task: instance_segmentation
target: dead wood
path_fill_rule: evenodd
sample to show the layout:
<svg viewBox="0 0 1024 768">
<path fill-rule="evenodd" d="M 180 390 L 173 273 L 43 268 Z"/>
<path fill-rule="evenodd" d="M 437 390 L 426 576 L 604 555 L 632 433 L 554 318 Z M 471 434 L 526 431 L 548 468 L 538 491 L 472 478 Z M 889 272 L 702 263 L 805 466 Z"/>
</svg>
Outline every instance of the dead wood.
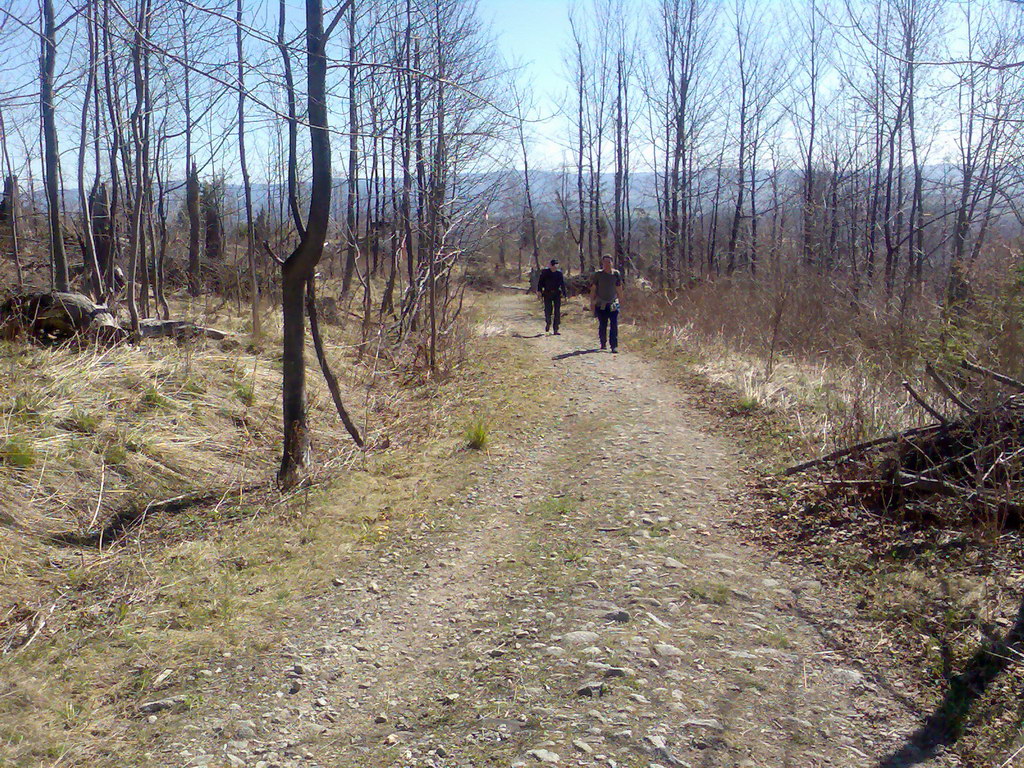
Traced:
<svg viewBox="0 0 1024 768">
<path fill-rule="evenodd" d="M 323 374 L 339 416 L 353 440 L 360 448 L 364 447 L 364 441 L 343 403 L 337 379 L 329 365 L 324 348 L 319 326 L 315 285 L 315 276 L 307 281 L 306 292 L 307 313 L 310 321 L 310 328 L 316 354 Z"/>
<path fill-rule="evenodd" d="M 199 326 L 189 322 L 174 320 L 161 320 L 153 318 L 140 320 L 139 329 L 141 338 L 164 337 L 171 337 L 181 340 L 202 337 L 218 340 L 222 340 L 228 336 L 228 332 L 208 327 Z"/>
<path fill-rule="evenodd" d="M 95 339 L 108 343 L 121 343 L 132 339 L 129 329 L 122 327 L 114 311 L 105 305 L 97 304 L 84 294 L 67 292 L 38 292 L 13 295 L 0 306 L 0 336 L 11 339 L 24 335 L 46 344 L 61 343 L 77 338 Z M 151 319 L 140 320 L 139 338 L 172 337 L 180 340 L 201 337 L 220 340 L 229 336 L 228 332 L 178 320 Z"/>
<path fill-rule="evenodd" d="M 944 415 L 932 406 L 919 395 L 908 381 L 903 381 L 902 385 L 914 401 L 934 418 L 943 424 L 949 423 Z"/>
<path fill-rule="evenodd" d="M 923 398 L 908 381 L 903 384 L 909 395 L 938 422 L 861 443 L 791 467 L 784 474 L 789 475 L 831 463 L 839 477 L 824 477 L 823 484 L 848 486 L 887 508 L 915 505 L 929 514 L 935 510 L 936 500 L 921 508 L 921 502 L 931 498 L 949 499 L 943 507 L 960 517 L 965 513 L 989 525 L 1018 526 L 1024 517 L 1024 392 L 1017 393 L 993 405 L 979 396 L 977 402 L 958 392 L 929 365 L 925 371 L 946 397 L 957 405 L 964 414 L 959 418 L 945 416 Z M 965 362 L 963 368 L 1013 387 L 1020 385 L 1012 377 Z"/>
<path fill-rule="evenodd" d="M 925 365 L 925 372 L 936 384 L 944 395 L 966 413 L 970 415 L 976 414 L 976 409 L 969 405 L 961 398 L 935 369 L 930 362 Z"/>
<path fill-rule="evenodd" d="M 24 334 L 44 343 L 61 343 L 83 334 L 88 334 L 106 341 L 122 341 L 128 338 L 128 332 L 120 326 L 112 310 L 106 306 L 96 304 L 86 296 L 77 293 L 55 292 L 18 294 L 11 297 L 0 306 L 0 327 L 5 338 L 15 338 Z"/>
<path fill-rule="evenodd" d="M 797 464 L 786 469 L 783 474 L 787 476 L 793 475 L 814 467 L 826 464 L 872 448 L 890 444 L 909 437 L 937 429 L 937 425 L 908 430 L 904 432 L 893 434 L 859 443 L 852 446 L 834 451 L 826 455 Z"/>
<path fill-rule="evenodd" d="M 962 360 L 960 366 L 969 371 L 983 375 L 1008 386 L 1013 387 L 1024 393 L 1024 382 L 1001 373 L 986 368 L 966 360 Z"/>
</svg>

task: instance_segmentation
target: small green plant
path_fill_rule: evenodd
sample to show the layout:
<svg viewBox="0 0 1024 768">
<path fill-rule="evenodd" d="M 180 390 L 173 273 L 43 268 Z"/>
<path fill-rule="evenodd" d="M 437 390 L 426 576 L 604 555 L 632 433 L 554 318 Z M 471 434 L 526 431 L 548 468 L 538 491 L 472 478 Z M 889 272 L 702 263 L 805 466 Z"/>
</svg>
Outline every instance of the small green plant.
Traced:
<svg viewBox="0 0 1024 768">
<path fill-rule="evenodd" d="M 749 413 L 757 410 L 761 406 L 758 400 L 755 396 L 744 395 L 739 398 L 736 403 L 736 411 L 742 413 Z"/>
<path fill-rule="evenodd" d="M 189 377 L 185 382 L 183 386 L 183 391 L 191 395 L 202 395 L 206 393 L 206 385 L 200 380 L 195 378 Z"/>
<path fill-rule="evenodd" d="M 103 448 L 103 460 L 106 465 L 117 466 L 123 465 L 127 460 L 128 456 L 128 450 L 125 443 L 125 436 L 119 432 L 115 435 L 107 435 L 105 441 Z"/>
<path fill-rule="evenodd" d="M 731 591 L 728 586 L 720 583 L 705 584 L 695 585 L 688 590 L 691 597 L 702 602 L 711 603 L 717 605 L 726 605 L 729 601 L 731 595 Z"/>
<path fill-rule="evenodd" d="M 33 465 L 35 461 L 35 452 L 32 446 L 26 439 L 18 437 L 13 437 L 5 442 L 0 449 L 0 459 L 6 465 L 17 468 L 26 468 Z"/>
<path fill-rule="evenodd" d="M 42 404 L 38 398 L 23 393 L 16 396 L 8 409 L 10 413 L 20 421 L 30 423 L 36 423 L 42 421 Z"/>
<path fill-rule="evenodd" d="M 90 434 L 95 433 L 99 425 L 100 421 L 99 417 L 84 410 L 79 408 L 74 408 L 70 414 L 61 421 L 61 426 L 68 430 L 85 434 Z"/>
<path fill-rule="evenodd" d="M 170 405 L 170 400 L 160 393 L 156 386 L 150 385 L 144 391 L 141 399 L 141 403 L 144 407 L 151 408 L 164 408 Z"/>
<path fill-rule="evenodd" d="M 467 445 L 470 449 L 479 450 L 483 449 L 487 446 L 490 436 L 490 429 L 488 424 L 483 417 L 477 417 L 466 426 L 465 433 L 465 437 Z"/>
<path fill-rule="evenodd" d="M 540 501 L 534 507 L 535 511 L 541 515 L 550 516 L 563 516 L 571 514 L 574 510 L 575 505 L 571 499 L 564 497 L 552 497 Z"/>
<path fill-rule="evenodd" d="M 252 406 L 255 401 L 255 394 L 253 386 L 242 382 L 235 382 L 233 386 L 233 393 L 236 398 L 246 406 Z"/>
</svg>

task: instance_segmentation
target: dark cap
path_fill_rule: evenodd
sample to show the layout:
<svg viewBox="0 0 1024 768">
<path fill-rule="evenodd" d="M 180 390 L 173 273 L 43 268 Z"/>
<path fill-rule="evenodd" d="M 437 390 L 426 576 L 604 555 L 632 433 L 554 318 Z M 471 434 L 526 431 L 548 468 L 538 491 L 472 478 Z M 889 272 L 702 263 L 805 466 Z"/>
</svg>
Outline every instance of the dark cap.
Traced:
<svg viewBox="0 0 1024 768">
<path fill-rule="evenodd" d="M 559 261 L 556 259 L 551 259 L 549 263 L 552 266 L 559 264 Z"/>
</svg>

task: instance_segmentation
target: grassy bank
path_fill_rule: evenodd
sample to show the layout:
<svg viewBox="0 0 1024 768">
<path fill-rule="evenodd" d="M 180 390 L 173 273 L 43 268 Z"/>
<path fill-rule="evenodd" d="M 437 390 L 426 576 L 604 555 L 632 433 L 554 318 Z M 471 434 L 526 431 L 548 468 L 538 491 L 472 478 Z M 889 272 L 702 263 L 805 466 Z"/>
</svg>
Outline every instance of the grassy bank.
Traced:
<svg viewBox="0 0 1024 768">
<path fill-rule="evenodd" d="M 358 361 L 344 329 L 330 328 L 331 354 L 345 379 L 347 403 L 369 433 L 372 451 L 355 454 L 313 369 L 310 373 L 311 418 L 318 461 L 317 484 L 284 497 L 271 485 L 279 442 L 279 374 L 273 336 L 254 346 L 242 336 L 228 344 L 203 342 L 182 347 L 165 341 L 136 348 L 57 350 L 12 346 L 2 349 L 7 379 L 4 441 L 27 444 L 26 461 L 4 464 L 1 534 L 0 764 L 16 766 L 65 765 L 125 765 L 127 757 L 167 726 L 138 712 L 140 702 L 171 698 L 179 709 L 212 706 L 197 691 L 220 668 L 243 663 L 279 645 L 290 622 L 304 615 L 304 597 L 330 589 L 333 578 L 410 521 L 430 518 L 435 504 L 469 481 L 483 454 L 466 446 L 482 436 L 498 451 L 506 435 L 520 428 L 523 414 L 506 403 L 534 400 L 525 379 L 516 393 L 494 386 L 492 371 L 509 356 L 508 340 L 491 334 L 472 342 L 472 355 L 435 378 L 399 360 L 365 353 Z M 156 507 L 123 537 L 96 546 L 53 534 L 95 532 L 121 508 L 211 489 L 213 496 L 172 511 Z M 232 328 L 231 317 L 204 318 Z"/>
</svg>

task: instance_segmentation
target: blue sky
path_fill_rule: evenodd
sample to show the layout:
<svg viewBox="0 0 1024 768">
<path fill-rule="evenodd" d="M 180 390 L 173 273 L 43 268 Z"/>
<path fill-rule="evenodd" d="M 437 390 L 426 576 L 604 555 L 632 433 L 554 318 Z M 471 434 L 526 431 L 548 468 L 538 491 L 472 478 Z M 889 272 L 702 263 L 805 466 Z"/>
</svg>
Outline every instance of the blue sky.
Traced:
<svg viewBox="0 0 1024 768">
<path fill-rule="evenodd" d="M 479 0 L 479 16 L 490 25 L 506 60 L 522 62 L 525 70 L 521 79 L 524 87 L 531 82 L 539 116 L 550 116 L 566 92 L 563 61 L 563 52 L 571 37 L 568 15 L 571 4 L 568 0 Z M 533 142 L 530 161 L 543 168 L 553 168 L 559 164 L 561 152 L 558 142 L 565 125 L 561 119 L 555 118 L 532 124 Z"/>
</svg>

